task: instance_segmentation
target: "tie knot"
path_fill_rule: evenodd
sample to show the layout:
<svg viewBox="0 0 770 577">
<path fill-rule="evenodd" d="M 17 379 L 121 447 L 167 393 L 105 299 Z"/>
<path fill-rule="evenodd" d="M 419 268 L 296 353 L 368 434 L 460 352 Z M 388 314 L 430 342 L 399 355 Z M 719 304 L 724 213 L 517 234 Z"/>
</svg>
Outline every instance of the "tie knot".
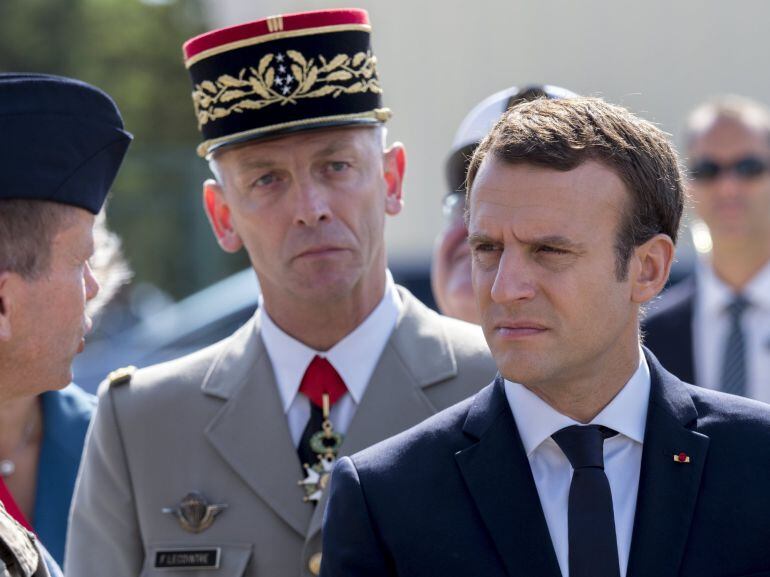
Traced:
<svg viewBox="0 0 770 577">
<path fill-rule="evenodd" d="M 305 372 L 300 385 L 299 392 L 307 396 L 313 404 L 319 407 L 323 407 L 323 393 L 329 394 L 329 403 L 331 407 L 348 391 L 341 377 L 328 360 L 316 355 L 311 362 Z"/>
<path fill-rule="evenodd" d="M 551 436 L 561 449 L 574 469 L 591 467 L 604 468 L 603 455 L 603 445 L 604 439 L 618 434 L 611 429 L 597 425 L 582 426 L 578 425 L 573 425 L 560 430 Z"/>
<path fill-rule="evenodd" d="M 739 320 L 746 309 L 750 306 L 750 302 L 741 294 L 737 294 L 731 301 L 727 306 L 726 309 L 732 320 Z"/>
</svg>

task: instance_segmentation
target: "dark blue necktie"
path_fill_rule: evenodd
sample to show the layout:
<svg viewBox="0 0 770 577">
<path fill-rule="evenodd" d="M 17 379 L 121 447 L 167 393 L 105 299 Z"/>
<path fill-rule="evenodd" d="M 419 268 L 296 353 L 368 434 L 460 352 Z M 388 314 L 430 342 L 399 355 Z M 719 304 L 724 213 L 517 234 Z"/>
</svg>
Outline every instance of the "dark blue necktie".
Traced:
<svg viewBox="0 0 770 577">
<path fill-rule="evenodd" d="M 616 431 L 596 425 L 581 426 L 575 425 L 560 430 L 552 436 L 570 462 L 574 471 L 570 487 L 568 511 L 569 577 L 619 577 L 619 563 L 611 491 L 604 469 L 603 446 L 604 439 L 615 435 Z"/>
<path fill-rule="evenodd" d="M 747 376 L 745 342 L 742 326 L 742 316 L 750 304 L 742 295 L 737 295 L 726 308 L 729 318 L 729 327 L 724 349 L 724 355 L 722 365 L 722 374 L 721 387 L 724 392 L 739 395 L 746 395 L 746 384 Z"/>
</svg>

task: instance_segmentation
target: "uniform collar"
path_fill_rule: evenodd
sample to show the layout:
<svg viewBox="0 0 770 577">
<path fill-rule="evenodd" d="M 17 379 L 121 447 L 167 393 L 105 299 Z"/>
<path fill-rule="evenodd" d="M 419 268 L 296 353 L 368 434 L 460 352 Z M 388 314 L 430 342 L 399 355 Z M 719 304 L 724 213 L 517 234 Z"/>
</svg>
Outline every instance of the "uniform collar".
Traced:
<svg viewBox="0 0 770 577">
<path fill-rule="evenodd" d="M 328 359 L 343 379 L 348 390 L 356 404 L 360 403 L 372 373 L 399 317 L 403 305 L 389 270 L 388 271 L 383 299 L 359 326 L 328 350 L 324 352 L 316 351 L 287 334 L 274 323 L 262 306 L 261 299 L 258 312 L 261 322 L 261 336 L 273 367 L 284 411 L 288 411 L 296 396 L 303 376 L 309 364 L 316 355 Z"/>
<path fill-rule="evenodd" d="M 620 391 L 613 399 L 590 423 L 606 426 L 636 442 L 642 444 L 644 437 L 651 384 L 650 371 L 644 354 L 639 350 L 640 359 L 638 368 Z M 507 398 L 528 457 L 545 441 L 554 433 L 564 427 L 581 424 L 571 418 L 560 413 L 539 397 L 521 384 L 505 380 L 504 385 Z"/>
</svg>

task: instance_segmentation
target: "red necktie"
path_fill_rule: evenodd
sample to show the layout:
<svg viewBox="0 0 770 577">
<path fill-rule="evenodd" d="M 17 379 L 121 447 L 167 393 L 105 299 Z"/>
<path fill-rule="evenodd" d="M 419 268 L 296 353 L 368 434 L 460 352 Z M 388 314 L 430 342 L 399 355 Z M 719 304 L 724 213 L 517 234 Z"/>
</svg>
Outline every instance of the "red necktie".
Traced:
<svg viewBox="0 0 770 577">
<path fill-rule="evenodd" d="M 320 357 L 316 355 L 309 365 L 303 377 L 299 390 L 299 392 L 307 396 L 313 404 L 320 408 L 323 408 L 323 393 L 328 394 L 330 408 L 348 391 L 341 377 L 327 359 Z"/>
<path fill-rule="evenodd" d="M 303 377 L 300 387 L 299 392 L 307 396 L 311 402 L 311 413 L 299 443 L 298 454 L 301 463 L 312 465 L 318 461 L 317 455 L 310 446 L 310 439 L 317 433 L 322 430 L 323 418 L 323 393 L 328 394 L 330 409 L 347 391 L 344 381 L 327 359 L 315 356 L 308 367 Z"/>
</svg>

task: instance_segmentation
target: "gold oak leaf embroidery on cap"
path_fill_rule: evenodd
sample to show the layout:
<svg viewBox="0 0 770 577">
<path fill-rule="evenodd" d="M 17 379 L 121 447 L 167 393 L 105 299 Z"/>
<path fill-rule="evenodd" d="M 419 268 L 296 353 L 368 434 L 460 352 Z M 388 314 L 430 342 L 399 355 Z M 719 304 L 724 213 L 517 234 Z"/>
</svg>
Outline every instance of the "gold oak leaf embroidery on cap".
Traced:
<svg viewBox="0 0 770 577">
<path fill-rule="evenodd" d="M 211 121 L 248 110 L 258 110 L 273 104 L 296 104 L 298 100 L 303 99 L 367 92 L 382 93 L 376 74 L 376 57 L 369 52 L 359 52 L 352 56 L 340 53 L 328 62 L 324 56 L 308 60 L 298 51 L 288 50 L 284 53 L 269 53 L 263 56 L 256 67 L 243 68 L 236 77 L 226 74 L 219 76 L 216 81 L 207 80 L 195 85 L 193 97 L 199 128 Z"/>
</svg>

